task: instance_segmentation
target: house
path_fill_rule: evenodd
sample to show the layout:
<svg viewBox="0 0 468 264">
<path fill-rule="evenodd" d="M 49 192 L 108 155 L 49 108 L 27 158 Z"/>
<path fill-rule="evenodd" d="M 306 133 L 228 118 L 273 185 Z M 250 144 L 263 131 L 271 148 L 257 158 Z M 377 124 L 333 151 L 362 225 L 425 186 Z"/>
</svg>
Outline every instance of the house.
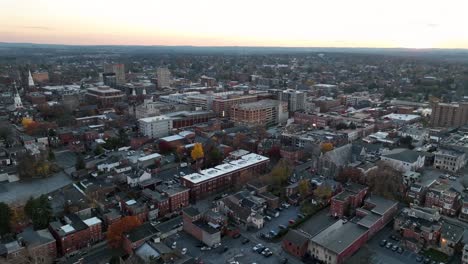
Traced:
<svg viewBox="0 0 468 264">
<path fill-rule="evenodd" d="M 161 232 L 149 222 L 143 224 L 124 234 L 123 244 L 123 248 L 126 253 L 129 254 L 133 253 L 135 249 L 139 248 L 142 245 L 147 241 L 154 237 L 158 236 Z"/>
<path fill-rule="evenodd" d="M 361 206 L 368 191 L 368 187 L 366 186 L 351 182 L 344 185 L 344 190 L 331 198 L 330 215 L 335 217 L 352 216 L 357 208 Z"/>
<path fill-rule="evenodd" d="M 436 247 L 439 241 L 442 227 L 440 221 L 441 217 L 437 209 L 427 208 L 417 206 L 413 206 L 410 208 L 405 208 L 395 217 L 394 224 L 394 230 L 400 234 L 402 238 L 401 245 L 406 249 L 417 253 L 421 250 L 428 247 Z"/>
<path fill-rule="evenodd" d="M 132 187 L 136 187 L 137 186 L 141 183 L 151 179 L 152 176 L 150 172 L 143 170 L 137 170 L 139 171 L 132 172 L 128 174 L 127 175 L 127 184 Z"/>
<path fill-rule="evenodd" d="M 221 228 L 223 227 L 218 224 L 207 221 L 204 218 L 203 214 L 193 207 L 183 209 L 183 227 L 184 231 L 188 233 L 194 237 L 208 246 L 212 247 L 213 245 L 221 242 Z"/>
<path fill-rule="evenodd" d="M 459 219 L 463 221 L 468 221 L 468 196 L 466 195 L 463 197 L 461 210 L 459 215 Z"/>
<path fill-rule="evenodd" d="M 459 192 L 448 184 L 443 184 L 433 183 L 428 189 L 427 193 L 426 193 L 424 206 L 430 208 L 435 208 L 439 210 L 442 214 L 450 216 L 456 216 L 461 208 L 462 204 L 461 197 L 461 193 Z"/>
<path fill-rule="evenodd" d="M 189 189 L 179 185 L 174 185 L 170 186 L 165 186 L 164 188 L 160 186 L 156 188 L 159 192 L 165 194 L 165 197 L 167 197 L 169 202 L 169 208 L 170 212 L 177 212 L 181 209 L 188 206 L 189 204 L 189 194 L 190 190 Z"/>
<path fill-rule="evenodd" d="M 5 263 L 19 263 L 26 262 L 23 260 L 27 259 L 28 253 L 25 247 L 22 246 L 19 241 L 15 240 L 4 243 L 0 243 L 0 263 L 3 263 L 5 260 Z"/>
<path fill-rule="evenodd" d="M 427 190 L 427 187 L 420 184 L 412 184 L 409 188 L 407 192 L 406 197 L 410 199 L 413 204 L 418 205 L 423 205 Z"/>
<path fill-rule="evenodd" d="M 423 167 L 425 162 L 425 157 L 422 153 L 415 151 L 407 149 L 396 149 L 391 152 L 382 155 L 380 160 L 388 162 L 392 166 L 398 170 L 403 172 L 410 171 L 415 171 Z"/>
<path fill-rule="evenodd" d="M 434 168 L 445 170 L 451 172 L 457 172 L 463 168 L 465 168 L 464 167 L 466 163 L 465 152 L 460 151 L 452 149 L 443 148 L 439 148 L 435 153 L 434 165 L 433 163 Z"/>
<path fill-rule="evenodd" d="M 284 250 L 290 254 L 299 258 L 301 258 L 305 256 L 307 252 L 309 241 L 309 236 L 297 230 L 291 229 L 285 236 L 282 241 L 282 246 Z"/>
<path fill-rule="evenodd" d="M 55 238 L 52 235 L 49 230 L 45 229 L 35 231 L 31 227 L 26 229 L 22 233 L 18 234 L 18 240 L 22 242 L 28 251 L 33 263 L 42 263 L 46 264 L 48 263 L 52 264 L 57 257 L 57 247 Z"/>
</svg>

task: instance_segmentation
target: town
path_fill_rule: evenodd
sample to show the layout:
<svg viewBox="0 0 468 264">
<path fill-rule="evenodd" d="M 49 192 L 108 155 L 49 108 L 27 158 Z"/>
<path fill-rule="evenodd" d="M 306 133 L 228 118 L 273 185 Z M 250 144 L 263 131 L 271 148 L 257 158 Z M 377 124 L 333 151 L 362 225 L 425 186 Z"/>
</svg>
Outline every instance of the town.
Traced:
<svg viewBox="0 0 468 264">
<path fill-rule="evenodd" d="M 468 129 L 468 53 L 454 55 L 403 51 L 361 51 L 281 49 L 241 49 L 96 47 L 76 49 L 72 46 L 0 44 L 0 263 L 64 263 L 68 264 L 107 263 L 195 263 L 199 264 L 306 263 L 340 264 L 344 263 L 413 264 L 468 263 Z"/>
</svg>

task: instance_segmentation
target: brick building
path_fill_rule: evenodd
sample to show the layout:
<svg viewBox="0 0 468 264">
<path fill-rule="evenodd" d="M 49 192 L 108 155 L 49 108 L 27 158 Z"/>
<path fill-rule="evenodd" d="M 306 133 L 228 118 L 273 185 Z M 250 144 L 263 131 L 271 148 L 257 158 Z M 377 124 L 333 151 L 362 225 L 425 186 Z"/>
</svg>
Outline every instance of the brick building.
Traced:
<svg viewBox="0 0 468 264">
<path fill-rule="evenodd" d="M 459 192 L 448 184 L 439 184 L 433 183 L 429 188 L 426 194 L 424 206 L 430 208 L 436 208 L 440 210 L 442 214 L 450 216 L 456 216 L 460 209 L 462 204 L 460 191 Z"/>
<path fill-rule="evenodd" d="M 221 242 L 221 230 L 222 226 L 218 223 L 212 223 L 209 219 L 205 219 L 204 215 L 196 209 L 192 207 L 183 209 L 183 227 L 184 231 L 188 233 L 194 237 L 208 246 L 213 246 L 213 245 Z"/>
<path fill-rule="evenodd" d="M 229 95 L 225 98 L 219 97 L 215 97 L 213 100 L 212 105 L 212 109 L 216 114 L 217 116 L 222 117 L 230 117 L 231 115 L 231 108 L 232 106 L 241 104 L 245 103 L 256 102 L 257 100 L 257 96 L 255 95 Z"/>
<path fill-rule="evenodd" d="M 124 250 L 127 254 L 131 254 L 135 249 L 139 247 L 147 241 L 157 235 L 160 234 L 160 231 L 150 223 L 148 222 L 124 234 L 123 244 L 123 248 Z"/>
<path fill-rule="evenodd" d="M 301 258 L 305 256 L 307 252 L 309 241 L 309 237 L 305 234 L 293 229 L 291 229 L 286 235 L 283 239 L 282 244 L 283 249 L 290 254 L 295 256 L 299 258 Z"/>
<path fill-rule="evenodd" d="M 49 230 L 53 236 L 57 241 L 57 248 L 60 255 L 65 255 L 85 247 L 89 246 L 98 241 L 102 240 L 102 231 L 101 220 L 95 217 L 83 220 L 74 214 L 65 215 L 63 222 L 54 221 L 49 224 Z"/>
<path fill-rule="evenodd" d="M 41 263 L 45 264 L 49 263 L 53 263 L 57 256 L 57 244 L 55 239 L 52 235 L 49 230 L 45 229 L 36 231 L 31 228 L 28 228 L 18 235 L 18 239 L 23 242 L 24 245 L 28 251 L 33 263 Z"/>
<path fill-rule="evenodd" d="M 236 105 L 231 106 L 231 120 L 237 124 L 252 125 L 257 125 L 261 124 L 267 126 L 285 123 L 288 117 L 288 106 L 286 102 L 275 100 L 262 100 L 257 102 L 247 103 Z"/>
<path fill-rule="evenodd" d="M 361 206 L 368 191 L 368 187 L 366 186 L 355 183 L 347 183 L 344 187 L 343 191 L 332 197 L 331 202 L 330 211 L 330 215 L 336 217 L 350 216 L 354 214 L 354 212 L 357 208 Z"/>
<path fill-rule="evenodd" d="M 185 187 L 190 189 L 190 199 L 195 200 L 211 195 L 211 194 L 220 192 L 234 185 L 242 185 L 253 179 L 252 176 L 264 171 L 269 162 L 269 158 L 256 154 L 252 153 L 243 156 L 237 160 L 233 160 L 228 163 L 222 164 L 215 167 L 185 176 L 181 180 L 181 184 Z"/>
<path fill-rule="evenodd" d="M 124 94 L 119 90 L 106 86 L 101 86 L 99 87 L 95 87 L 87 88 L 86 96 L 87 100 L 89 100 L 90 103 L 94 103 L 103 108 L 109 107 L 113 107 L 115 103 L 122 101 Z"/>
</svg>

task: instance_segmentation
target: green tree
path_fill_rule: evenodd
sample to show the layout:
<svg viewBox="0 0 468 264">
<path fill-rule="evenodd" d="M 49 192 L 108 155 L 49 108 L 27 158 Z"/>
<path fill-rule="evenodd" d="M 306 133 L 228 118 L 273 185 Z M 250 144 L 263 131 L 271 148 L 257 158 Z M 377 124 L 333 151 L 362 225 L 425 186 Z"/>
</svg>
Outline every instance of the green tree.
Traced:
<svg viewBox="0 0 468 264">
<path fill-rule="evenodd" d="M 288 179 L 290 175 L 291 171 L 289 164 L 284 160 L 280 160 L 271 171 L 271 175 L 273 182 L 276 186 L 282 186 Z"/>
<path fill-rule="evenodd" d="M 97 145 L 93 152 L 94 152 L 95 155 L 100 155 L 104 153 L 104 150 L 101 145 Z"/>
<path fill-rule="evenodd" d="M 49 161 L 53 161 L 55 160 L 55 156 L 54 152 L 50 149 L 49 148 L 48 155 L 48 159 Z"/>
<path fill-rule="evenodd" d="M 128 145 L 130 141 L 127 132 L 124 130 L 126 129 L 120 128 L 118 132 L 118 138 L 120 147 L 126 146 Z"/>
<path fill-rule="evenodd" d="M 41 195 L 41 196 L 35 199 L 31 197 L 27 202 L 24 208 L 25 214 L 29 217 L 33 224 L 34 230 L 47 228 L 52 215 L 52 212 L 49 201 L 45 195 Z"/>
<path fill-rule="evenodd" d="M 10 232 L 10 223 L 12 215 L 12 211 L 8 205 L 6 203 L 0 202 L 0 235 L 2 235 L 6 234 Z"/>
<path fill-rule="evenodd" d="M 309 186 L 309 182 L 306 180 L 301 180 L 299 183 L 298 187 L 300 195 L 304 198 L 305 197 L 309 194 L 309 190 L 310 190 Z"/>
<path fill-rule="evenodd" d="M 85 162 L 82 156 L 83 155 L 77 155 L 76 157 L 76 161 L 75 166 L 76 170 L 80 170 L 85 169 L 86 165 L 85 166 Z"/>
<path fill-rule="evenodd" d="M 319 186 L 314 190 L 314 195 L 319 198 L 324 199 L 329 199 L 332 195 L 332 190 L 330 186 L 323 184 Z"/>
</svg>

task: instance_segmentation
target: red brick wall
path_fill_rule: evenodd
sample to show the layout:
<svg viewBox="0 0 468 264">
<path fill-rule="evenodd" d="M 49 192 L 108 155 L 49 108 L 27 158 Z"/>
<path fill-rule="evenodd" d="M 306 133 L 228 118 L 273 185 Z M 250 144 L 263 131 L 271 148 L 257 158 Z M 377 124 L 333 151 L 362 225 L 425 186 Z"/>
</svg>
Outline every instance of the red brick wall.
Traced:
<svg viewBox="0 0 468 264">
<path fill-rule="evenodd" d="M 304 245 L 299 245 L 285 239 L 284 239 L 282 243 L 282 246 L 285 251 L 299 258 L 301 258 L 305 255 L 307 251 L 308 245 L 307 243 L 302 244 Z"/>
<path fill-rule="evenodd" d="M 330 215 L 339 217 L 343 217 L 345 208 L 346 207 L 348 206 L 348 203 L 344 201 L 339 200 L 332 198 L 331 201 L 330 211 Z"/>
<path fill-rule="evenodd" d="M 346 249 L 340 254 L 338 255 L 337 262 L 339 264 L 344 263 L 344 261 L 358 250 L 365 244 L 368 239 L 368 232 L 365 232 L 361 237 L 356 240 L 353 244 Z"/>
</svg>

